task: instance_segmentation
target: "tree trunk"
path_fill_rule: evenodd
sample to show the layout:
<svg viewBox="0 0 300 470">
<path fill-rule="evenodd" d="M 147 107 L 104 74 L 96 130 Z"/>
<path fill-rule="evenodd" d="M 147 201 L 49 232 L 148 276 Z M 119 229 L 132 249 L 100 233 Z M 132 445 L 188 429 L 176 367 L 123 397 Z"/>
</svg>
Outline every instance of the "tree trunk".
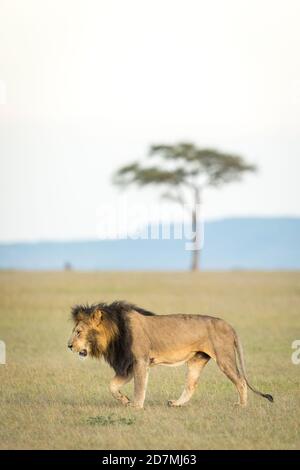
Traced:
<svg viewBox="0 0 300 470">
<path fill-rule="evenodd" d="M 200 204 L 201 200 L 200 195 L 200 190 L 195 188 L 194 206 L 192 212 L 192 230 L 194 234 L 193 241 L 194 246 L 193 247 L 192 254 L 191 271 L 200 271 L 200 259 L 201 245 L 199 225 L 200 225 Z"/>
</svg>

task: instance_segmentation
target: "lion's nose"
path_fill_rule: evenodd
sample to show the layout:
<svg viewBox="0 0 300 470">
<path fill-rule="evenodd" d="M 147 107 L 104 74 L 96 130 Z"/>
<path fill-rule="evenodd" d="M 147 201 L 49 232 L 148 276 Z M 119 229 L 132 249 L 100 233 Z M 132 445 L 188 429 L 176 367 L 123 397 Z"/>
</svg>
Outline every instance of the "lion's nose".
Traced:
<svg viewBox="0 0 300 470">
<path fill-rule="evenodd" d="M 68 344 L 68 348 L 71 349 L 72 349 L 72 344 Z"/>
</svg>

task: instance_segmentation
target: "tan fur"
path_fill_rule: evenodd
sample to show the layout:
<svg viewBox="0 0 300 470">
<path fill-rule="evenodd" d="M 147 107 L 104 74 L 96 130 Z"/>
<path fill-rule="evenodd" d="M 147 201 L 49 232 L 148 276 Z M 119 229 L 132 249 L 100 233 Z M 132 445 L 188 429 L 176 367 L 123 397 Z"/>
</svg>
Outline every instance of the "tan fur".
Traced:
<svg viewBox="0 0 300 470">
<path fill-rule="evenodd" d="M 111 382 L 110 387 L 112 395 L 122 403 L 139 408 L 143 407 L 146 391 L 149 369 L 155 365 L 176 366 L 187 363 L 187 373 L 186 384 L 182 393 L 178 400 L 169 400 L 169 406 L 181 406 L 189 401 L 195 390 L 201 372 L 212 357 L 224 373 L 234 384 L 238 392 L 239 399 L 237 404 L 245 406 L 247 402 L 247 385 L 254 391 L 271 401 L 273 400 L 271 396 L 262 394 L 249 385 L 245 374 L 241 346 L 234 330 L 226 321 L 214 317 L 198 315 L 143 315 L 133 309 L 126 312 L 126 317 L 130 331 L 132 355 L 133 356 L 132 369 L 125 375 L 116 375 Z M 89 330 L 93 330 L 101 352 L 105 353 L 111 341 L 119 334 L 117 326 L 112 323 L 107 316 L 98 311 L 87 320 L 86 316 L 80 317 L 73 330 L 70 342 L 74 351 L 78 352 L 84 347 L 90 354 L 87 338 Z M 120 387 L 134 378 L 134 398 L 132 402 L 120 392 Z M 236 359 L 236 352 L 242 362 L 240 371 Z M 82 331 L 78 338 L 77 334 L 78 330 Z"/>
<path fill-rule="evenodd" d="M 238 403 L 244 406 L 247 401 L 247 389 L 245 385 L 245 379 L 241 376 L 236 363 L 235 352 L 235 333 L 232 327 L 223 320 L 212 317 L 197 315 L 171 315 L 146 317 L 130 313 L 131 328 L 133 333 L 133 352 L 141 367 L 148 368 L 156 365 L 175 366 L 187 363 L 188 370 L 185 388 L 179 400 L 169 400 L 169 406 L 180 406 L 188 402 L 194 392 L 200 373 L 211 357 L 215 360 L 221 369 L 235 385 L 238 391 L 239 397 Z M 143 407 L 145 383 L 145 376 L 140 375 L 137 387 L 137 395 L 134 401 L 136 406 Z"/>
</svg>

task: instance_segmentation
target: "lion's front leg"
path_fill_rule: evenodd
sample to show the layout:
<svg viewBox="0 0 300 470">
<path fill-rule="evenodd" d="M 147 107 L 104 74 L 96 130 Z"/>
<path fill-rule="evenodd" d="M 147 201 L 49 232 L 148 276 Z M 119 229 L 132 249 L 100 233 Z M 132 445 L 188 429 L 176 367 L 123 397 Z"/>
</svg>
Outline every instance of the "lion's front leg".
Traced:
<svg viewBox="0 0 300 470">
<path fill-rule="evenodd" d="M 143 408 L 146 392 L 147 383 L 148 379 L 149 369 L 148 363 L 144 360 L 138 360 L 134 365 L 133 371 L 134 381 L 134 401 L 129 405 L 138 408 Z"/>
<path fill-rule="evenodd" d="M 129 398 L 120 392 L 120 388 L 130 381 L 132 378 L 132 374 L 127 375 L 129 376 L 123 376 L 115 375 L 115 377 L 111 380 L 110 385 L 110 390 L 114 398 L 115 398 L 120 401 L 123 405 L 128 405 L 130 402 Z"/>
</svg>

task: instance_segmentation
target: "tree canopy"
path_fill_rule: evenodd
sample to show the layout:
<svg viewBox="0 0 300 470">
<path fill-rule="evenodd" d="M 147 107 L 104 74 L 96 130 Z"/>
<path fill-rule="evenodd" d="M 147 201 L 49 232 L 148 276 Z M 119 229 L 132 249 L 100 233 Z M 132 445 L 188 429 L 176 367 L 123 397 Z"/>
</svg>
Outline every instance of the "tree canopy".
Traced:
<svg viewBox="0 0 300 470">
<path fill-rule="evenodd" d="M 120 168 L 116 173 L 114 177 L 115 184 L 122 186 L 127 186 L 131 184 L 135 184 L 139 186 L 144 186 L 152 184 L 156 185 L 163 184 L 172 187 L 182 186 L 202 190 L 204 187 L 211 186 L 217 187 L 230 182 L 240 180 L 242 176 L 245 172 L 255 171 L 256 167 L 245 162 L 243 158 L 239 156 L 218 151 L 218 150 L 207 148 L 200 149 L 191 143 L 183 142 L 176 145 L 154 145 L 150 147 L 149 156 L 151 160 L 158 156 L 161 162 L 154 164 L 142 164 L 135 162 Z"/>
</svg>

